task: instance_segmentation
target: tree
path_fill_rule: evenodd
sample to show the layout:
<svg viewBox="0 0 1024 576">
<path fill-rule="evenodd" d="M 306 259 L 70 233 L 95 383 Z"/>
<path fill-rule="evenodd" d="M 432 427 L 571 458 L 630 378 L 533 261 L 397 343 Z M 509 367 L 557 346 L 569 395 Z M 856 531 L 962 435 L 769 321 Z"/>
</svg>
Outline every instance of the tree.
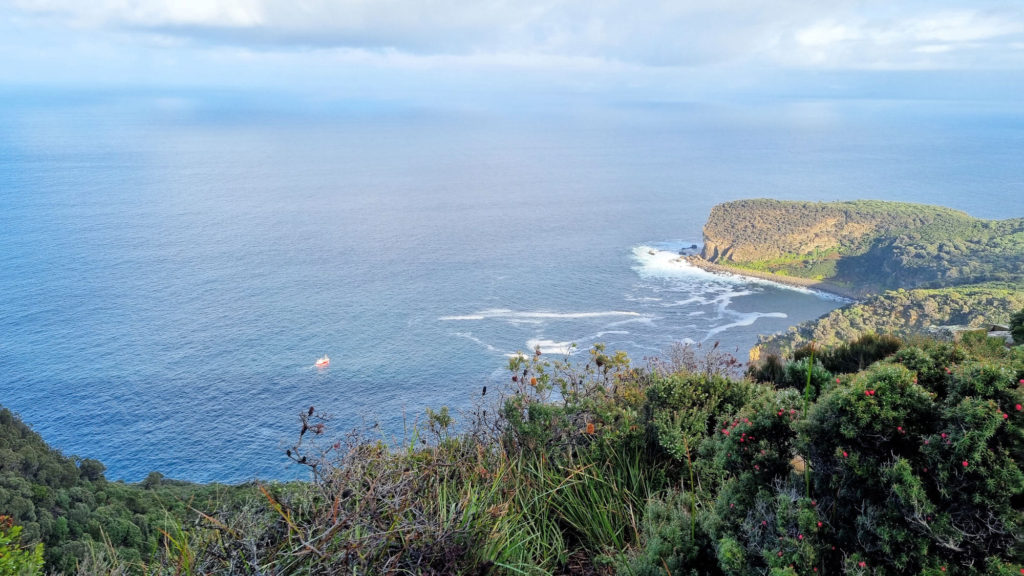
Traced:
<svg viewBox="0 0 1024 576">
<path fill-rule="evenodd" d="M 1024 344 L 1024 309 L 1011 316 L 1010 327 L 1015 344 Z"/>
<path fill-rule="evenodd" d="M 88 458 L 80 460 L 79 466 L 79 470 L 81 478 L 94 482 L 99 480 L 104 479 L 105 466 L 100 461 Z"/>
</svg>

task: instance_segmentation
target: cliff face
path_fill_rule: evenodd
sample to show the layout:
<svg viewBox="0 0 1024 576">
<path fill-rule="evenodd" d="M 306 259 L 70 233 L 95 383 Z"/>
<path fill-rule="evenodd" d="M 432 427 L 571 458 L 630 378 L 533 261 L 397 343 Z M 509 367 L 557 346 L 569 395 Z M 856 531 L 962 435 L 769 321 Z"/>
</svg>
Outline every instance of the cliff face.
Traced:
<svg viewBox="0 0 1024 576">
<path fill-rule="evenodd" d="M 942 208 L 905 204 L 863 201 L 827 203 L 797 202 L 757 199 L 724 203 L 714 207 L 704 228 L 704 248 L 701 255 L 704 259 L 717 263 L 762 261 L 852 248 L 867 239 L 897 229 L 909 229 L 923 226 L 941 218 L 963 219 L 970 218 L 966 214 Z"/>
<path fill-rule="evenodd" d="M 992 221 L 976 219 L 965 213 L 941 207 L 894 202 L 866 201 L 825 203 L 791 202 L 759 199 L 725 203 L 714 207 L 704 230 L 704 246 L 701 256 L 711 263 L 744 269 L 764 274 L 830 282 L 848 287 L 851 291 L 864 295 L 888 289 L 937 288 L 995 281 L 1024 283 L 1024 219 Z"/>
</svg>

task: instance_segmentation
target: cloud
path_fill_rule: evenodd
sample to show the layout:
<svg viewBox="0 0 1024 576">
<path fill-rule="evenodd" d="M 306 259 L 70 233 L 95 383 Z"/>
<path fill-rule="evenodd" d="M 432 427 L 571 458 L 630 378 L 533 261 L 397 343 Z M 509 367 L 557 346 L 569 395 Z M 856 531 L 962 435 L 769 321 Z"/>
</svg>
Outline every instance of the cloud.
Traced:
<svg viewBox="0 0 1024 576">
<path fill-rule="evenodd" d="M 920 13 L 884 18 L 849 13 L 842 21 L 834 19 L 818 21 L 797 29 L 788 40 L 781 43 L 778 62 L 800 66 L 812 66 L 839 69 L 946 69 L 978 66 L 992 68 L 1021 66 L 1019 58 L 1007 57 L 1005 50 L 1024 37 L 1024 14 L 1019 10 L 985 10 L 963 10 Z"/>
<path fill-rule="evenodd" d="M 908 70 L 1024 70 L 1024 9 L 1005 0 L 837 0 L 825 3 L 795 0 L 491 0 L 117 0 L 0 0 L 0 47 L 7 48 L 8 76 L 43 75 L 56 68 L 65 73 L 103 75 L 104 60 L 112 74 L 159 75 L 163 77 L 236 78 L 269 83 L 284 77 L 316 83 L 335 77 L 346 87 L 372 84 L 378 71 L 432 73 L 444 70 L 450 79 L 462 74 L 464 82 L 511 82 L 530 73 L 533 84 L 570 85 L 574 90 L 671 85 L 680 90 L 701 90 L 715 83 L 724 86 L 751 85 L 792 72 Z"/>
<path fill-rule="evenodd" d="M 192 0 L 171 1 L 163 0 L 150 1 L 116 0 L 91 0 L 87 2 L 78 2 L 74 0 L 14 0 L 13 5 L 26 13 L 43 14 L 63 18 L 78 26 L 132 25 L 137 26 L 193 25 L 219 27 L 250 27 L 265 23 L 259 0 L 212 0 L 208 2 Z"/>
</svg>

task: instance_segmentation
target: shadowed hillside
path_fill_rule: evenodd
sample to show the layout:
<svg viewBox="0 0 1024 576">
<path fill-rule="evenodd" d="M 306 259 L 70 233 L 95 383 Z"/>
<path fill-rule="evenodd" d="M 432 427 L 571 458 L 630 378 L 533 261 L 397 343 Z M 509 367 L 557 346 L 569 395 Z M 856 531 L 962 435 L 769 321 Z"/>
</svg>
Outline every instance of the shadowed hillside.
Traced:
<svg viewBox="0 0 1024 576">
<path fill-rule="evenodd" d="M 1024 307 L 1024 294 L 1019 285 L 993 283 L 952 288 L 889 291 L 835 310 L 818 319 L 802 323 L 784 333 L 763 337 L 759 345 L 765 351 L 791 349 L 808 342 L 831 345 L 848 340 L 865 333 L 886 334 L 904 336 L 926 332 L 938 326 L 956 326 L 980 328 L 993 323 L 1006 324 L 1012 313 Z"/>
</svg>

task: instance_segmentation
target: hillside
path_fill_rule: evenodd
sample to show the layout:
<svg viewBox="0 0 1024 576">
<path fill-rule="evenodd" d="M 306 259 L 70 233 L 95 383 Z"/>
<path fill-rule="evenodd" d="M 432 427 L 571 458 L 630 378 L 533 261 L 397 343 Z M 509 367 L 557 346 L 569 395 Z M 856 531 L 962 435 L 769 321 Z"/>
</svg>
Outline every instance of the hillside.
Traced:
<svg viewBox="0 0 1024 576">
<path fill-rule="evenodd" d="M 950 325 L 977 328 L 993 323 L 1006 323 L 1013 312 L 1024 308 L 1024 292 L 1018 284 L 989 283 L 951 288 L 889 291 L 835 310 L 820 318 L 791 327 L 787 332 L 760 338 L 759 348 L 771 352 L 790 350 L 810 340 L 826 346 L 853 339 L 863 333 L 887 334 L 901 336 L 927 332 L 933 327 Z"/>
<path fill-rule="evenodd" d="M 208 509 L 254 492 L 251 486 L 226 487 L 218 485 L 197 485 L 166 479 L 156 471 L 140 484 L 128 484 L 106 481 L 104 464 L 96 460 L 66 456 L 47 445 L 41 437 L 9 410 L 0 405 L 0 515 L 9 516 L 25 529 L 22 534 L 23 541 L 44 544 L 44 554 L 48 572 L 74 573 L 76 566 L 100 562 L 99 555 L 115 555 L 126 563 L 152 562 L 162 555 L 166 534 L 180 532 L 180 526 L 196 517 L 195 509 Z M 107 572 L 94 565 L 93 571 Z"/>
<path fill-rule="evenodd" d="M 724 203 L 713 208 L 704 230 L 703 259 L 714 264 L 775 275 L 826 281 L 863 296 L 894 289 L 939 288 L 996 281 L 1024 282 L 1024 218 L 992 221 L 973 218 L 965 213 L 941 207 L 914 204 L 873 201 L 818 203 L 756 199 Z"/>
</svg>

